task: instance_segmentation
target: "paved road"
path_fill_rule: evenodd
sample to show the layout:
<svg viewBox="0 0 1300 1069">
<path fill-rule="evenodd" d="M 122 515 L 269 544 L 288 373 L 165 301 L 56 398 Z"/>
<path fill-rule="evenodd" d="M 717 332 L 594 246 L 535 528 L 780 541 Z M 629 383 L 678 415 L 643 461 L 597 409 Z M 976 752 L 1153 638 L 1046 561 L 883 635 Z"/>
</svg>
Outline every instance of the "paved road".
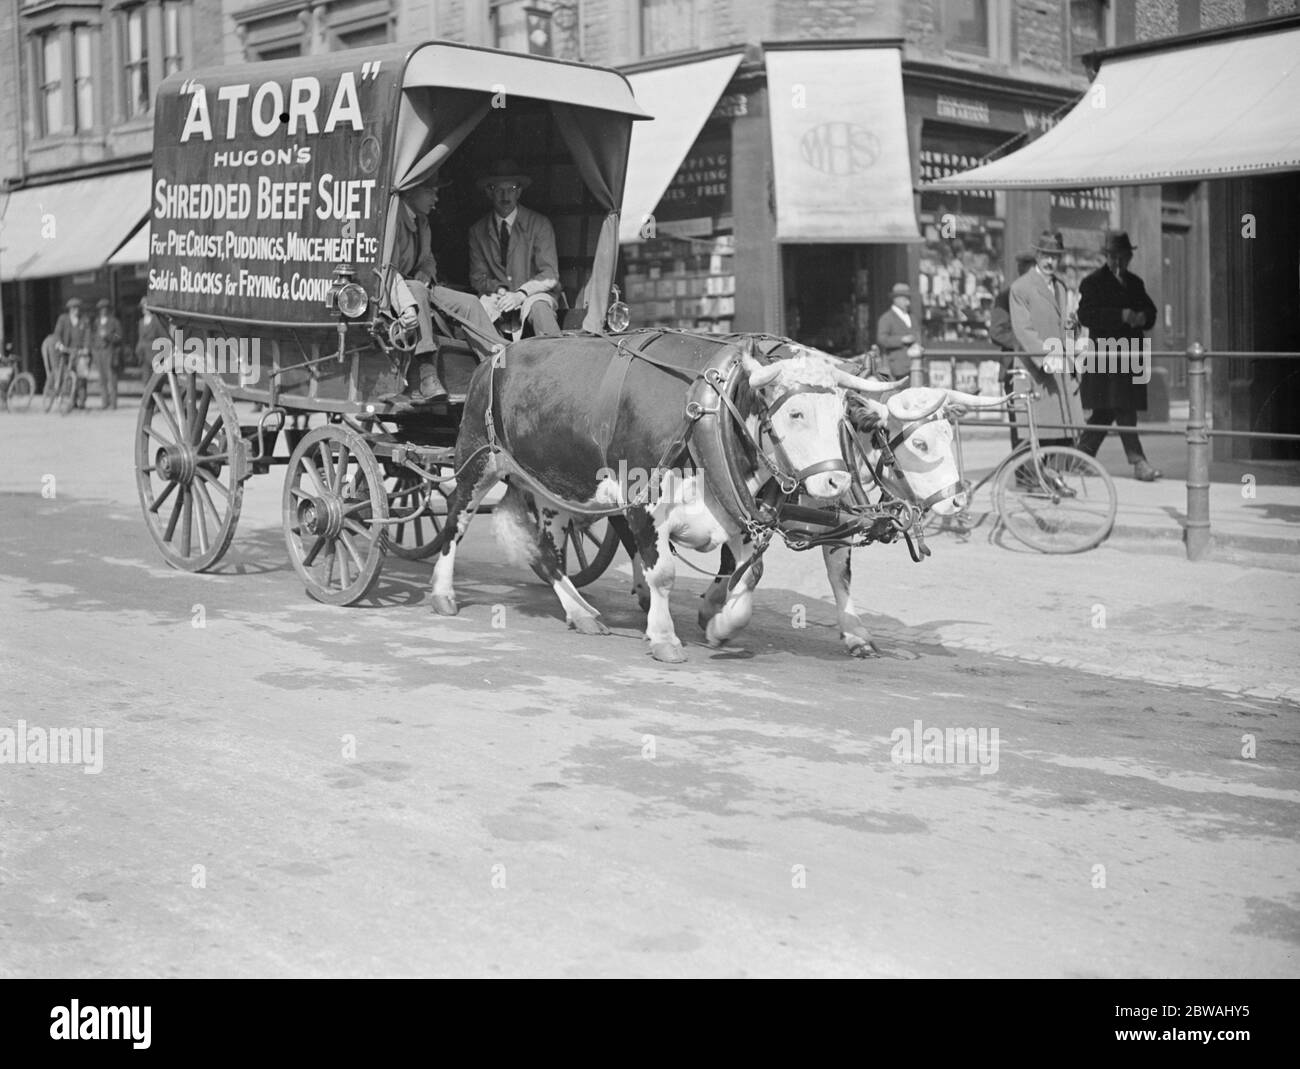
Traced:
<svg viewBox="0 0 1300 1069">
<path fill-rule="evenodd" d="M 1293 673 L 1295 576 L 1101 550 L 1066 565 L 985 545 L 937 545 L 934 560 L 914 567 L 897 546 L 861 556 L 856 583 L 887 646 L 918 658 L 855 663 L 840 653 L 815 559 L 774 558 L 743 650 L 720 654 L 694 644 L 687 666 L 661 666 L 645 656 L 635 607 L 616 574 L 590 588 L 616 634 L 592 639 L 564 630 L 550 592 L 504 559 L 483 525 L 461 566 L 463 615 L 450 621 L 428 613 L 425 565 L 389 561 L 375 606 L 341 610 L 309 602 L 283 554 L 275 475 L 251 483 L 239 534 L 220 574 L 194 577 L 163 566 L 136 513 L 128 453 L 132 413 L 0 421 L 5 470 L 0 479 L 0 727 L 102 727 L 102 768 L 0 763 L 0 975 L 785 975 L 1282 976 L 1300 972 L 1300 896 L 1297 892 L 1298 707 L 1243 693 L 1261 672 Z M 1202 678 L 1194 653 L 1221 636 L 1261 650 L 1258 662 L 1222 664 L 1210 690 L 1143 682 L 1162 649 L 1171 677 Z M 981 730 L 990 748 L 940 763 L 898 763 L 919 726 Z M 1216 626 L 1188 623 L 1186 605 L 1245 597 L 1250 603 Z M 683 578 L 676 617 L 683 638 L 694 638 L 693 578 Z M 1111 611 L 1110 628 L 1087 627 L 1098 596 Z M 56 475 L 56 497 L 40 497 L 41 475 Z M 989 633 L 980 605 L 1005 624 Z"/>
</svg>

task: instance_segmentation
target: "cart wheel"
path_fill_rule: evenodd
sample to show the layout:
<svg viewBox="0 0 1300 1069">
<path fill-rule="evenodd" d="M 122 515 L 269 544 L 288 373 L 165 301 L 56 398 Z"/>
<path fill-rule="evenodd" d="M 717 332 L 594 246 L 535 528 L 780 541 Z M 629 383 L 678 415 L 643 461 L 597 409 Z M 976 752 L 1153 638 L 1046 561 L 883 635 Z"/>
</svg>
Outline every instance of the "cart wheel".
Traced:
<svg viewBox="0 0 1300 1069">
<path fill-rule="evenodd" d="M 35 392 L 35 378 L 30 372 L 19 372 L 8 387 L 7 404 L 11 411 L 26 411 L 31 405 Z"/>
<path fill-rule="evenodd" d="M 583 526 L 575 517 L 564 529 L 563 544 L 558 547 L 561 567 L 576 587 L 583 587 L 594 581 L 604 573 L 618 551 L 620 540 L 617 532 L 607 519 L 601 518 Z"/>
<path fill-rule="evenodd" d="M 429 510 L 407 523 L 388 524 L 386 528 L 386 550 L 401 559 L 412 560 L 427 559 L 434 550 L 433 542 L 441 530 L 445 511 L 446 499 L 439 489 L 434 488 Z M 402 469 L 386 476 L 384 483 L 390 517 L 398 517 L 417 511 L 424 496 L 425 481 L 416 473 L 408 469 Z"/>
<path fill-rule="evenodd" d="M 329 424 L 308 432 L 290 457 L 283 495 L 283 518 L 285 538 L 291 562 L 314 599 L 333 605 L 351 605 L 367 597 L 377 580 L 387 539 L 383 522 L 388 515 L 383 472 L 367 441 L 353 430 L 336 424 Z"/>
<path fill-rule="evenodd" d="M 1014 537 L 1030 547 L 1045 553 L 1058 554 L 1079 552 L 1096 546 L 1108 535 L 1113 525 L 1117 508 L 1116 492 L 1110 475 L 1095 459 L 1073 448 L 1051 446 L 1038 449 L 1039 467 L 1035 467 L 1034 452 L 1028 451 L 1010 461 L 998 477 L 995 489 L 995 505 L 1000 521 Z"/>
<path fill-rule="evenodd" d="M 242 444 L 237 414 L 227 389 L 221 379 L 205 374 L 164 372 L 153 374 L 144 387 L 136 433 L 135 458 L 138 491 L 148 530 L 167 562 L 182 570 L 201 573 L 221 560 L 233 537 L 242 505 Z"/>
</svg>

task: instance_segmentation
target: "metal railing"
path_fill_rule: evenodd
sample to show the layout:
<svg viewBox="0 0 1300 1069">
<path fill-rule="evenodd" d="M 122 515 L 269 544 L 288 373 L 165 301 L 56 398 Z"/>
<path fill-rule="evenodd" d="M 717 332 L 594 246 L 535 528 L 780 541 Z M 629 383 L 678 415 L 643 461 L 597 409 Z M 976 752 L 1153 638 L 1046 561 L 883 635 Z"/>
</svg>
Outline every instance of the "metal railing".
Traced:
<svg viewBox="0 0 1300 1069">
<path fill-rule="evenodd" d="M 1233 358 L 1256 360 L 1300 360 L 1300 352 L 1246 352 L 1206 350 L 1197 342 L 1182 351 L 1160 351 L 1144 354 L 1150 357 L 1183 358 L 1187 361 L 1188 389 L 1188 416 L 1185 430 L 1137 426 L 1132 429 L 1144 435 L 1185 435 L 1188 450 L 1187 515 L 1184 540 L 1188 560 L 1203 559 L 1210 547 L 1211 530 L 1209 502 L 1210 437 L 1300 442 L 1300 434 L 1209 429 L 1207 423 L 1206 360 Z M 927 385 L 926 361 L 961 361 L 977 363 L 1022 355 L 999 350 L 931 349 L 915 344 L 909 348 L 909 386 Z M 1039 424 L 1038 429 L 1079 431 L 1108 429 L 1113 432 L 1130 429 L 1086 424 Z M 1013 422 L 963 419 L 964 424 L 988 427 L 1011 427 Z"/>
</svg>

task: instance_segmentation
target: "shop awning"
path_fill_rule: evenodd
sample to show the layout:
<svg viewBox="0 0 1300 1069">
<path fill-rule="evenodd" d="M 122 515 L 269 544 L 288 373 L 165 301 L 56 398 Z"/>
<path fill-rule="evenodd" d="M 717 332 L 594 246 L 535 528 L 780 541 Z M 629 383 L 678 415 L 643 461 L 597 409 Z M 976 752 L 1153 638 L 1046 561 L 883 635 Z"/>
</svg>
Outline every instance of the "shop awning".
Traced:
<svg viewBox="0 0 1300 1069">
<path fill-rule="evenodd" d="M 1160 52 L 1105 59 L 1092 86 L 1064 119 L 1032 143 L 1000 160 L 940 180 L 925 188 L 946 189 L 1009 188 L 1043 189 L 1153 184 L 1300 170 L 1300 29 L 1264 35 L 1240 37 Z"/>
<path fill-rule="evenodd" d="M 149 214 L 151 171 L 146 169 L 18 190 L 9 196 L 0 231 L 0 280 L 43 278 L 97 270 Z"/>
<path fill-rule="evenodd" d="M 892 47 L 766 51 L 778 242 L 871 244 L 920 241 L 916 222 L 899 49 Z"/>
<path fill-rule="evenodd" d="M 627 176 L 620 218 L 620 242 L 641 241 L 641 228 L 654 211 L 740 63 L 741 55 L 737 53 L 703 61 L 631 74 L 629 78 L 638 103 L 654 117 L 653 121 L 638 123 L 633 127 Z"/>
<path fill-rule="evenodd" d="M 109 265 L 134 265 L 147 263 L 149 259 L 151 226 L 147 220 L 108 260 Z"/>
</svg>

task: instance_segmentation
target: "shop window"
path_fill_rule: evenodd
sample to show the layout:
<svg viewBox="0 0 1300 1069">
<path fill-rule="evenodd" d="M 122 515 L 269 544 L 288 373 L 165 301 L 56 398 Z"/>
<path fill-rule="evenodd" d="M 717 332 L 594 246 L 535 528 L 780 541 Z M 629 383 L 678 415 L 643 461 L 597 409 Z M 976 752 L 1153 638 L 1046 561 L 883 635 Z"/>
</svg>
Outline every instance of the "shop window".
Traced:
<svg viewBox="0 0 1300 1069">
<path fill-rule="evenodd" d="M 337 48 L 342 49 L 365 47 L 390 43 L 391 35 L 387 19 L 379 23 L 371 25 L 350 28 L 333 32 Z"/>
<path fill-rule="evenodd" d="M 73 48 L 74 70 L 73 74 L 74 96 L 74 130 L 83 131 L 92 129 L 95 124 L 94 116 L 92 51 L 93 37 L 91 28 L 87 26 L 76 26 L 73 31 Z"/>
<path fill-rule="evenodd" d="M 700 47 L 700 20 L 702 15 L 695 0 L 640 0 L 640 21 L 641 53 L 645 56 L 685 51 Z"/>
<path fill-rule="evenodd" d="M 184 53 L 181 38 L 181 3 L 165 2 L 162 9 L 163 18 L 164 78 L 179 71 L 185 66 Z"/>
<path fill-rule="evenodd" d="M 151 89 L 149 77 L 148 37 L 146 25 L 146 8 L 142 5 L 128 9 L 125 14 L 125 52 L 126 102 L 128 118 L 147 114 L 151 106 Z"/>
<path fill-rule="evenodd" d="M 990 56 L 990 35 L 989 0 L 948 0 L 943 9 L 943 30 L 945 47 L 952 50 L 983 56 Z"/>
<path fill-rule="evenodd" d="M 40 67 L 39 73 L 40 93 L 40 126 L 42 134 L 48 136 L 61 132 L 64 125 L 62 83 L 62 47 L 59 33 L 55 30 L 40 35 L 37 39 L 37 51 Z"/>
<path fill-rule="evenodd" d="M 1075 73 L 1087 75 L 1082 60 L 1083 54 L 1105 47 L 1105 27 L 1104 0 L 1070 0 L 1068 7 L 1068 41 L 1071 68 Z"/>
</svg>

